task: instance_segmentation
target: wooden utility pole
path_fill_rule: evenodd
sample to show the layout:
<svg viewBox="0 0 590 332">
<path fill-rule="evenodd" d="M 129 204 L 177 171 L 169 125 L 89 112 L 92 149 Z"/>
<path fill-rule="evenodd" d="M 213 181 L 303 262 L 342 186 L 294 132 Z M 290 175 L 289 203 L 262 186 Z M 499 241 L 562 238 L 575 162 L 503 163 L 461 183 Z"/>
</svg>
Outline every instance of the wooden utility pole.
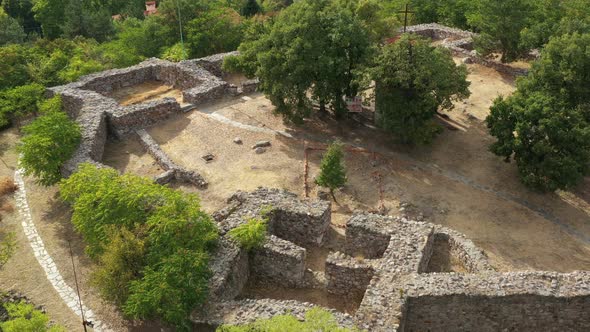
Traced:
<svg viewBox="0 0 590 332">
<path fill-rule="evenodd" d="M 398 13 L 402 14 L 403 12 L 404 16 L 404 28 L 403 32 L 405 33 L 407 30 L 408 18 L 408 14 L 413 14 L 414 12 L 409 10 L 409 5 L 406 3 L 404 11 L 399 11 Z"/>
</svg>

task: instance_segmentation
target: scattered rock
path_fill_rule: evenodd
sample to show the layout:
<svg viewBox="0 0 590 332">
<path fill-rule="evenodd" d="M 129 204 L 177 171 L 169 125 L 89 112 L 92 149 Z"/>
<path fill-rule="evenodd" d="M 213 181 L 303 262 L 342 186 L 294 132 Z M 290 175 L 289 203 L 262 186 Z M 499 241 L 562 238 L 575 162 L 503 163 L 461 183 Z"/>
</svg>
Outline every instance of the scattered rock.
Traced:
<svg viewBox="0 0 590 332">
<path fill-rule="evenodd" d="M 255 153 L 258 154 L 262 154 L 266 152 L 266 149 L 263 147 L 259 147 L 255 148 Z"/>
<path fill-rule="evenodd" d="M 243 144 L 243 142 L 241 138 L 239 137 L 237 137 L 233 139 L 233 141 L 234 143 L 239 145 Z"/>
<path fill-rule="evenodd" d="M 254 149 L 268 147 L 272 146 L 270 141 L 259 141 L 251 148 Z"/>
<path fill-rule="evenodd" d="M 213 161 L 215 158 L 215 156 L 213 154 L 209 153 L 201 157 L 204 160 L 208 163 Z"/>
</svg>

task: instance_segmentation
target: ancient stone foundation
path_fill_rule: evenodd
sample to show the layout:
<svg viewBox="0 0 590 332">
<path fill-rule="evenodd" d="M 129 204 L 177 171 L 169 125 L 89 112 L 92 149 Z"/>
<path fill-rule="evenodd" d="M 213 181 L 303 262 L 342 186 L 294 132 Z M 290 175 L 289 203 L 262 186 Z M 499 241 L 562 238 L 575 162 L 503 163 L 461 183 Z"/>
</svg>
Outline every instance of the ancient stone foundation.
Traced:
<svg viewBox="0 0 590 332">
<path fill-rule="evenodd" d="M 343 299 L 357 295 L 363 299 L 353 315 L 333 311 L 338 322 L 343 326 L 354 326 L 371 331 L 587 331 L 590 327 L 590 272 L 576 272 L 565 274 L 546 272 L 498 273 L 490 266 L 484 253 L 463 235 L 442 226 L 400 218 L 364 213 L 355 214 L 347 223 L 344 252 L 331 252 L 325 262 L 325 271 L 312 271 L 304 267 L 310 245 L 318 245 L 328 231 L 330 219 L 330 204 L 326 201 L 299 199 L 295 195 L 282 191 L 261 188 L 251 193 L 238 192 L 228 200 L 228 206 L 213 215 L 219 224 L 223 240 L 211 263 L 214 274 L 210 285 L 211 295 L 206 306 L 194 312 L 192 318 L 196 323 L 221 324 L 242 324 L 288 312 L 302 319 L 305 312 L 316 305 L 292 300 L 240 299 L 239 295 L 245 285 L 253 282 L 278 287 L 322 289 Z M 262 248 L 247 254 L 224 235 L 251 217 L 268 217 L 270 237 Z M 461 265 L 462 272 L 434 273 L 432 262 L 448 256 L 448 260 Z"/>
<path fill-rule="evenodd" d="M 201 104 L 215 101 L 242 91 L 250 92 L 256 89 L 257 80 L 245 82 L 243 87 L 236 87 L 224 81 L 223 77 L 227 75 L 221 68 L 222 60 L 236 52 L 215 55 L 207 58 L 183 61 L 176 63 L 152 58 L 132 67 L 105 71 L 85 76 L 76 82 L 47 89 L 50 95 L 61 95 L 66 113 L 80 125 L 82 133 L 82 141 L 74 156 L 62 166 L 63 176 L 68 176 L 75 171 L 80 163 L 92 163 L 101 166 L 105 143 L 108 135 L 118 139 L 126 137 L 179 113 L 184 109 L 190 109 Z M 190 104 L 182 108 L 174 98 L 166 98 L 125 106 L 108 96 L 119 89 L 143 83 L 148 81 L 159 81 L 182 91 L 183 101 Z M 168 160 L 167 167 L 161 166 L 167 171 L 156 178 L 156 182 L 163 183 L 175 179 L 196 184 L 200 187 L 206 187 L 206 183 L 198 174 L 184 169 Z M 144 144 L 152 155 L 156 149 L 151 147 L 157 145 L 152 138 L 150 144 Z"/>
<path fill-rule="evenodd" d="M 519 76 L 528 74 L 528 70 L 520 68 L 515 68 L 505 64 L 481 57 L 477 53 L 473 48 L 473 38 L 478 35 L 471 32 L 448 27 L 435 23 L 430 24 L 424 24 L 407 27 L 407 32 L 424 36 L 432 39 L 436 41 L 443 40 L 441 46 L 448 49 L 456 56 L 463 57 L 465 62 L 480 64 L 494 69 L 501 73 L 513 76 Z"/>
</svg>

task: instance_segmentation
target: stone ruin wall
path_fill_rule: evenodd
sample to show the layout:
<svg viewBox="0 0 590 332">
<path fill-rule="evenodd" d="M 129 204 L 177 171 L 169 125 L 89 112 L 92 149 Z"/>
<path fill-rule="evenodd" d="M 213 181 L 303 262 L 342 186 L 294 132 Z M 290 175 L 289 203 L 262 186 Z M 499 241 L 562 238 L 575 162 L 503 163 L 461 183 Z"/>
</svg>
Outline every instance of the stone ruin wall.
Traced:
<svg viewBox="0 0 590 332">
<path fill-rule="evenodd" d="M 247 282 L 255 280 L 269 286 L 317 288 L 345 297 L 358 293 L 363 297 L 360 306 L 353 316 L 332 311 L 342 326 L 354 326 L 371 331 L 492 331 L 511 329 L 522 331 L 582 331 L 588 328 L 590 297 L 590 272 L 577 272 L 566 274 L 547 272 L 498 273 L 490 266 L 484 253 L 463 235 L 442 226 L 400 218 L 361 213 L 354 215 L 347 223 L 345 252 L 331 252 L 327 258 L 324 272 L 311 287 L 305 269 L 306 249 L 294 243 L 304 237 L 304 230 L 325 232 L 326 229 L 305 226 L 301 224 L 324 225 L 324 211 L 330 210 L 329 202 L 300 200 L 294 195 L 286 192 L 261 188 L 251 193 L 238 192 L 228 202 L 228 207 L 215 214 L 222 235 L 244 222 L 246 218 L 258 216 L 266 206 L 274 206 L 270 219 L 279 222 L 280 216 L 287 216 L 297 236 L 293 243 L 272 233 L 264 248 L 244 256 L 231 240 L 223 240 L 233 248 L 230 255 L 217 255 L 212 264 L 216 276 L 212 280 L 212 297 L 206 307 L 193 313 L 193 321 L 217 324 L 241 324 L 294 310 L 299 318 L 315 304 L 265 299 L 235 299 Z M 427 266 L 434 250 L 439 250 L 432 244 L 437 240 L 447 241 L 449 253 L 465 265 L 468 273 L 427 273 Z M 370 241 L 371 235 L 379 240 Z M 231 294 L 222 297 L 214 294 Z M 224 263 L 218 264 L 221 257 Z"/>
<path fill-rule="evenodd" d="M 577 272 L 566 274 L 547 272 L 510 272 L 512 273 L 468 274 L 446 276 L 441 274 L 413 275 L 403 280 L 402 287 L 406 295 L 406 313 L 402 321 L 403 331 L 448 331 L 452 330 L 475 331 L 590 331 L 590 290 L 588 286 L 590 279 L 590 272 Z"/>
<path fill-rule="evenodd" d="M 528 73 L 528 69 L 515 68 L 505 64 L 481 57 L 473 49 L 473 38 L 478 35 L 471 32 L 448 27 L 435 23 L 423 24 L 407 27 L 407 32 L 416 34 L 436 40 L 444 40 L 441 46 L 449 49 L 454 56 L 463 57 L 466 63 L 475 63 L 492 68 L 501 73 L 512 76 L 522 76 Z"/>
<path fill-rule="evenodd" d="M 109 70 L 84 76 L 78 81 L 66 85 L 48 88 L 48 96 L 61 95 L 66 113 L 80 125 L 82 133 L 81 144 L 72 158 L 62 166 L 62 175 L 68 176 L 75 171 L 80 163 L 93 163 L 104 168 L 101 162 L 107 137 L 124 138 L 183 111 L 177 101 L 172 98 L 167 98 L 126 106 L 121 105 L 109 96 L 113 91 L 152 80 L 156 80 L 182 90 L 184 101 L 190 104 L 189 108 L 239 93 L 238 88 L 229 84 L 215 74 L 223 76 L 221 65 L 223 59 L 236 52 L 220 54 L 205 58 L 174 63 L 153 58 L 128 68 Z M 204 183 L 198 174 L 182 169 L 174 163 L 174 172 L 165 172 L 154 179 L 161 184 L 173 179 L 196 184 L 204 188 Z M 242 91 L 254 91 L 258 82 L 246 82 Z M 200 65 L 206 66 L 207 70 Z M 211 73 L 207 69 L 216 73 Z"/>
</svg>

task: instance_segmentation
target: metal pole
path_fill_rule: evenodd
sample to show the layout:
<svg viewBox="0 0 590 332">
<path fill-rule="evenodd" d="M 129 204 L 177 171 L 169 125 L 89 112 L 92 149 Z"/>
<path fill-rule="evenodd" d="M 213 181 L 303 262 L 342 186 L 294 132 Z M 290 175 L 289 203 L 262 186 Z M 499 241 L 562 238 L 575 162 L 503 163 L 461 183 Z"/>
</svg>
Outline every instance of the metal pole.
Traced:
<svg viewBox="0 0 590 332">
<path fill-rule="evenodd" d="M 74 262 L 73 258 L 73 254 L 71 245 L 71 241 L 68 240 L 68 242 L 70 254 L 72 265 L 75 281 L 77 294 L 79 302 L 80 309 L 81 315 L 83 322 L 82 321 L 83 327 L 85 332 L 87 332 L 86 321 L 84 315 L 84 313 L 81 300 L 79 288 L 76 271 Z"/>
<path fill-rule="evenodd" d="M 178 14 L 179 27 L 181 44 L 182 55 L 182 59 L 185 60 L 185 51 L 183 37 L 182 25 L 181 18 L 181 13 L 179 4 L 178 0 L 176 0 L 176 2 Z"/>
<path fill-rule="evenodd" d="M 404 28 L 404 33 L 406 33 L 407 23 L 408 13 L 409 9 L 408 7 L 408 3 L 406 3 L 405 7 L 405 11 Z"/>
</svg>

